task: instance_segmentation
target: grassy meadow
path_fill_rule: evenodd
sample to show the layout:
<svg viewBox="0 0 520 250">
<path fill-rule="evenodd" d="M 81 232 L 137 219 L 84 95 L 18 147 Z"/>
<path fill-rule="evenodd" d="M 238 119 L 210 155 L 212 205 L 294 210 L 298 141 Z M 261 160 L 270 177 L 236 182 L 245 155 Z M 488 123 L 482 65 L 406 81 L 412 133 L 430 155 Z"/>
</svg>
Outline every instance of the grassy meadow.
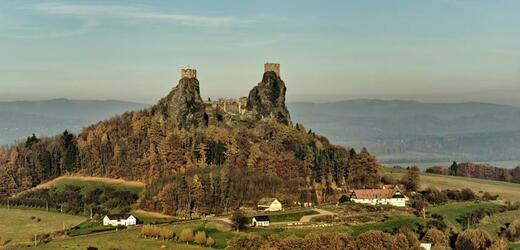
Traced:
<svg viewBox="0 0 520 250">
<path fill-rule="evenodd" d="M 151 239 L 147 239 L 140 237 L 141 227 L 135 227 L 127 230 L 116 232 L 110 232 L 91 235 L 87 235 L 59 240 L 54 240 L 47 244 L 38 246 L 34 249 L 43 249 L 47 250 L 60 249 L 86 249 L 90 246 L 96 247 L 101 250 L 118 249 L 203 249 L 207 247 L 191 244 L 187 244 L 175 241 L 167 241 Z M 195 234 L 198 231 L 205 231 L 207 235 L 213 238 L 216 242 L 215 249 L 222 249 L 226 247 L 227 241 L 233 237 L 234 233 L 228 225 L 218 222 L 194 221 L 169 225 L 163 225 L 162 227 L 173 229 L 178 236 L 184 228 L 192 228 Z"/>
<path fill-rule="evenodd" d="M 464 177 L 440 175 L 425 173 L 420 173 L 421 188 L 433 187 L 439 189 L 454 189 L 469 188 L 476 192 L 487 192 L 500 195 L 500 198 L 512 201 L 520 201 L 520 184 L 496 181 Z M 399 179 L 406 173 L 406 169 L 384 168 L 384 172 L 397 179 Z"/>
<path fill-rule="evenodd" d="M 58 231 L 75 226 L 86 220 L 85 217 L 64 214 L 53 212 L 49 212 L 38 210 L 13 208 L 9 209 L 5 208 L 0 208 L 0 244 L 2 244 L 9 240 L 10 240 L 9 245 L 21 243 L 28 243 L 30 244 L 35 234 L 49 233 L 51 232 Z"/>
<path fill-rule="evenodd" d="M 438 214 L 443 215 L 446 220 L 450 224 L 456 229 L 460 231 L 462 229 L 462 225 L 457 221 L 458 218 L 467 213 L 481 209 L 486 209 L 499 208 L 501 205 L 489 202 L 458 202 L 456 203 L 450 203 L 443 205 L 434 207 L 428 210 L 430 212 L 433 214 Z"/>
<path fill-rule="evenodd" d="M 520 210 L 515 210 L 511 211 L 508 211 L 501 213 L 496 214 L 488 217 L 486 217 L 478 224 L 475 227 L 483 229 L 494 235 L 495 235 L 501 232 L 500 231 L 501 227 L 505 226 L 506 223 L 509 223 L 515 220 L 520 219 Z"/>
</svg>

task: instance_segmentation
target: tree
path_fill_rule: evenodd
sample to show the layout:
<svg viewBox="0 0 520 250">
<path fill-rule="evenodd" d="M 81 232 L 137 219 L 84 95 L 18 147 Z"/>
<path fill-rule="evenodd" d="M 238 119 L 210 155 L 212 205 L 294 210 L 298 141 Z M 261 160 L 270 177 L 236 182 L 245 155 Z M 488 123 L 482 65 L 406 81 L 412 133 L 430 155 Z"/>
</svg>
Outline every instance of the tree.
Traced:
<svg viewBox="0 0 520 250">
<path fill-rule="evenodd" d="M 457 176 L 457 172 L 458 166 L 456 161 L 454 161 L 450 167 L 449 172 L 449 174 L 453 176 Z"/>
<path fill-rule="evenodd" d="M 201 245 L 206 244 L 207 240 L 206 233 L 204 231 L 200 231 L 196 233 L 194 238 L 194 242 Z"/>
<path fill-rule="evenodd" d="M 193 236 L 194 238 L 193 231 L 191 228 L 187 228 L 182 230 L 179 236 L 179 240 L 187 243 L 193 241 Z"/>
<path fill-rule="evenodd" d="M 236 210 L 232 215 L 231 219 L 233 228 L 238 232 L 239 231 L 242 229 L 244 229 L 249 222 L 248 221 L 248 220 L 240 210 Z"/>
<path fill-rule="evenodd" d="M 458 236 L 454 247 L 458 250 L 464 250 L 468 249 L 477 250 L 485 250 L 490 248 L 493 243 L 493 239 L 489 233 L 481 229 L 468 229 L 463 232 Z"/>
<path fill-rule="evenodd" d="M 374 249 L 397 249 L 396 243 L 393 236 L 387 233 L 380 231 L 367 231 L 367 232 L 360 234 L 357 239 L 357 244 L 360 249 L 367 249 L 365 250 Z"/>
<path fill-rule="evenodd" d="M 419 169 L 415 166 L 409 168 L 405 176 L 403 176 L 402 181 L 403 185 L 404 185 L 406 190 L 410 192 L 414 192 L 418 190 L 420 181 Z"/>
<path fill-rule="evenodd" d="M 448 242 L 448 237 L 441 231 L 437 229 L 431 228 L 426 233 L 423 237 L 423 242 L 433 243 L 432 244 L 433 247 L 448 247 L 449 241 Z"/>
<path fill-rule="evenodd" d="M 211 248 L 212 247 L 216 244 L 215 240 L 211 237 L 208 237 L 206 241 L 206 245 Z"/>
</svg>

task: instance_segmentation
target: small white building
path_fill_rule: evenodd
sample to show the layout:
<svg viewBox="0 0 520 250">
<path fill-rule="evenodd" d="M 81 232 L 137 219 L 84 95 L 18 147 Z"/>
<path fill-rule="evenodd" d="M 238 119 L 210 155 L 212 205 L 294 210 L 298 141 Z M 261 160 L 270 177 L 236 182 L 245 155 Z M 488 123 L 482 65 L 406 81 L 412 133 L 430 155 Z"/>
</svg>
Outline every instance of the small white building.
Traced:
<svg viewBox="0 0 520 250">
<path fill-rule="evenodd" d="M 431 250 L 432 246 L 432 244 L 430 243 L 420 243 L 420 248 L 421 248 L 425 250 Z"/>
<path fill-rule="evenodd" d="M 259 201 L 257 206 L 259 210 L 262 210 L 270 212 L 282 211 L 282 203 L 275 198 L 264 198 Z"/>
<path fill-rule="evenodd" d="M 137 223 L 137 219 L 133 215 L 127 214 L 112 214 L 110 215 L 106 215 L 103 219 L 103 225 L 106 226 L 125 226 L 136 225 Z"/>
<path fill-rule="evenodd" d="M 268 227 L 270 224 L 270 220 L 268 216 L 254 216 L 252 220 L 252 225 L 255 227 L 260 226 L 264 227 Z"/>
<path fill-rule="evenodd" d="M 350 198 L 351 202 L 357 203 L 375 205 L 389 205 L 397 207 L 405 207 L 407 199 L 398 188 L 391 188 L 385 187 L 381 189 L 357 189 L 352 191 Z"/>
</svg>

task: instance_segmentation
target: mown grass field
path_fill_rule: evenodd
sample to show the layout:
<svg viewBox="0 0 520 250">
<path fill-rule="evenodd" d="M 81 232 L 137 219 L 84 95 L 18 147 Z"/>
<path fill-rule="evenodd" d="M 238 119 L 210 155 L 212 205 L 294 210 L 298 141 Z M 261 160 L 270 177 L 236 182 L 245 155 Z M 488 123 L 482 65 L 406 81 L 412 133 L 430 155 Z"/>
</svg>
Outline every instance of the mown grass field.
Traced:
<svg viewBox="0 0 520 250">
<path fill-rule="evenodd" d="M 450 176 L 425 173 L 420 173 L 421 183 L 421 188 L 433 187 L 439 189 L 454 189 L 469 188 L 476 192 L 482 191 L 500 195 L 501 198 L 512 201 L 520 201 L 520 184 L 496 181 L 487 180 L 465 177 Z M 399 179 L 406 173 L 406 169 L 384 168 L 385 175 L 386 173 L 397 179 Z"/>
<path fill-rule="evenodd" d="M 500 233 L 500 228 L 504 226 L 505 226 L 506 223 L 509 223 L 515 220 L 520 219 L 520 210 L 515 210 L 511 211 L 508 211 L 501 213 L 496 214 L 485 218 L 478 224 L 475 227 L 483 229 L 494 235 Z"/>
<path fill-rule="evenodd" d="M 86 249 L 90 246 L 96 247 L 102 250 L 107 249 L 209 249 L 206 247 L 193 244 L 188 244 L 175 241 L 168 241 L 140 238 L 141 228 L 137 227 L 117 232 L 110 232 L 91 235 L 86 235 L 65 239 L 61 239 L 54 240 L 47 244 L 39 246 L 33 249 L 55 250 L 53 249 Z M 162 225 L 162 227 L 171 228 L 179 235 L 182 230 L 186 228 L 192 228 L 195 234 L 198 231 L 205 231 L 207 235 L 215 239 L 216 244 L 213 248 L 220 249 L 225 248 L 228 240 L 232 238 L 234 234 L 229 226 L 219 222 L 191 221 L 193 222 L 180 223 L 172 225 Z"/>
<path fill-rule="evenodd" d="M 35 234 L 48 233 L 61 230 L 75 226 L 86 220 L 85 217 L 64 214 L 53 212 L 48 212 L 39 210 L 12 208 L 9 209 L 5 208 L 0 208 L 0 245 L 10 238 L 11 242 L 7 245 L 12 245 L 18 243 L 30 243 Z M 38 223 L 38 217 L 40 220 Z"/>
<path fill-rule="evenodd" d="M 479 209 L 488 209 L 499 208 L 501 205 L 489 202 L 477 202 L 479 203 L 471 202 L 459 202 L 455 203 L 450 203 L 443 205 L 431 208 L 432 209 L 426 210 L 434 214 L 438 214 L 443 215 L 447 222 L 451 224 L 456 229 L 460 231 L 463 228 L 457 220 L 457 219 L 463 215 Z"/>
</svg>

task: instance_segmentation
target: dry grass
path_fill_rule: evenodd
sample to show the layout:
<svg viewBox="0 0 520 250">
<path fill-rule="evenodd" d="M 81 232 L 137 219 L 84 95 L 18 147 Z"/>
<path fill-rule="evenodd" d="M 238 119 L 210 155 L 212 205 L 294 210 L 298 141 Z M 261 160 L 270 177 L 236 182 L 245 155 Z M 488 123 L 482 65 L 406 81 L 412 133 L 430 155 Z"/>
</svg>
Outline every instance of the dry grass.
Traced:
<svg viewBox="0 0 520 250">
<path fill-rule="evenodd" d="M 449 176 L 424 173 L 420 173 L 421 184 L 421 188 L 425 188 L 432 187 L 438 189 L 458 189 L 467 188 L 471 189 L 475 192 L 488 192 L 492 194 L 498 194 L 503 199 L 514 201 L 520 201 L 520 184 L 488 180 L 465 177 Z M 406 172 L 405 169 L 384 168 L 385 173 L 390 175 L 399 180 Z"/>
</svg>

